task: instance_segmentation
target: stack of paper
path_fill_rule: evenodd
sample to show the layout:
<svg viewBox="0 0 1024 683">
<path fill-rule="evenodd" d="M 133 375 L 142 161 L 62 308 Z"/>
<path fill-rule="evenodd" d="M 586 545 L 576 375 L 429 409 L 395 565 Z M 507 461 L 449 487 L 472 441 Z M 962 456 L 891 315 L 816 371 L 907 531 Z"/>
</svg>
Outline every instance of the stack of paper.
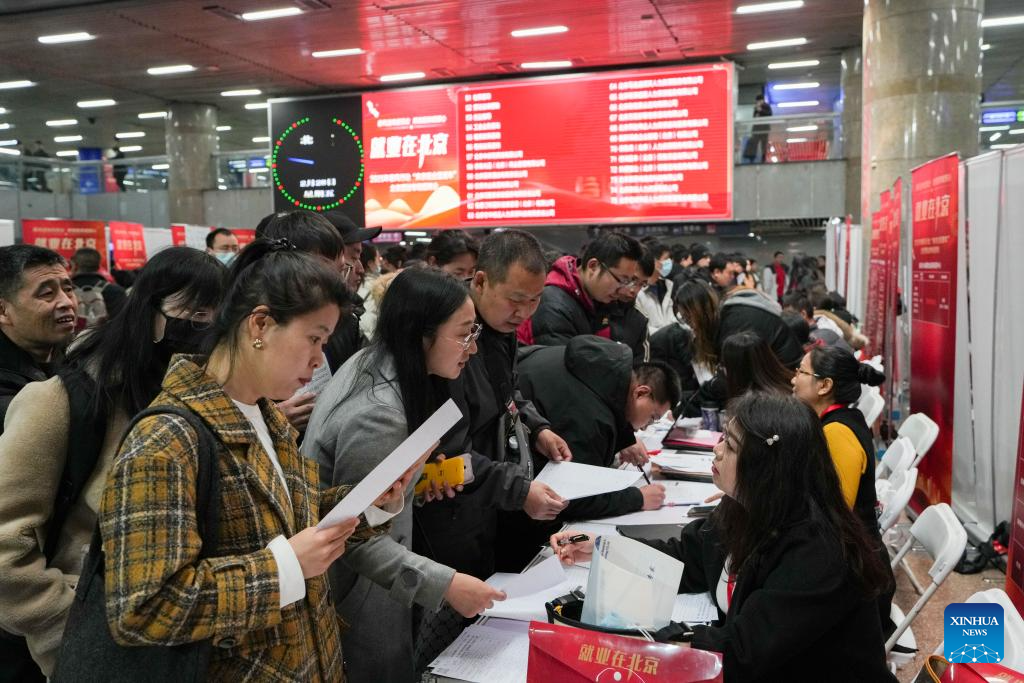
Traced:
<svg viewBox="0 0 1024 683">
<path fill-rule="evenodd" d="M 465 629 L 454 642 L 429 666 L 433 674 L 474 683 L 525 683 L 529 654 L 529 625 L 525 622 L 511 622 L 499 619 L 490 619 L 484 624 L 474 624 Z"/>
<path fill-rule="evenodd" d="M 574 589 L 585 584 L 571 582 L 557 557 L 551 556 L 521 574 L 497 573 L 488 578 L 487 583 L 497 589 L 506 592 L 507 599 L 495 602 L 493 607 L 483 612 L 484 616 L 525 621 L 547 621 L 545 603 L 569 593 Z"/>
<path fill-rule="evenodd" d="M 697 481 L 708 481 L 712 480 L 711 468 L 714 458 L 713 454 L 686 451 L 666 450 L 661 453 L 650 457 L 651 461 L 658 465 L 664 475 Z"/>
<path fill-rule="evenodd" d="M 588 465 L 571 462 L 557 462 L 549 461 L 534 479 L 548 485 L 564 499 L 571 500 L 622 490 L 635 484 L 642 476 L 639 470 L 622 470 Z"/>
<path fill-rule="evenodd" d="M 709 592 L 692 594 L 680 594 L 676 596 L 671 619 L 676 622 L 683 622 L 690 624 L 715 622 L 718 618 L 718 611 Z"/>
</svg>

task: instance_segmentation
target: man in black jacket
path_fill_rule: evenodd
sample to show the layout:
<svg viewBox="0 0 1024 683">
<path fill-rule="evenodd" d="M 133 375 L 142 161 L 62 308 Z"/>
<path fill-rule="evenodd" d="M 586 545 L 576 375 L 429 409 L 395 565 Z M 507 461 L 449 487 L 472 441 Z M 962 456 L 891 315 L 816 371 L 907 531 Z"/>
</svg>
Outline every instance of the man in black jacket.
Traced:
<svg viewBox="0 0 1024 683">
<path fill-rule="evenodd" d="M 77 303 L 64 258 L 54 251 L 31 245 L 16 245 L 0 248 L 0 434 L 8 407 L 16 394 L 29 382 L 45 380 L 53 375 L 55 365 L 74 335 Z M 0 631 L 0 682 L 46 681 L 30 654 L 23 639 Z"/>
<path fill-rule="evenodd" d="M 625 345 L 588 335 L 575 337 L 565 347 L 529 347 L 520 354 L 520 390 L 551 422 L 553 428 L 566 439 L 573 453 L 573 462 L 596 466 L 612 466 L 616 453 L 637 443 L 634 430 L 643 429 L 678 403 L 680 398 L 679 380 L 674 371 L 663 363 L 652 362 L 633 365 L 633 354 Z M 525 562 L 541 543 L 565 521 L 594 519 L 659 508 L 664 500 L 665 488 L 658 484 L 650 484 L 639 488 L 630 487 L 620 491 L 571 501 L 555 522 L 529 525 L 516 539 L 504 535 L 513 553 L 508 559 L 512 565 L 517 560 Z M 546 463 L 535 455 L 534 466 L 538 470 Z"/>
</svg>

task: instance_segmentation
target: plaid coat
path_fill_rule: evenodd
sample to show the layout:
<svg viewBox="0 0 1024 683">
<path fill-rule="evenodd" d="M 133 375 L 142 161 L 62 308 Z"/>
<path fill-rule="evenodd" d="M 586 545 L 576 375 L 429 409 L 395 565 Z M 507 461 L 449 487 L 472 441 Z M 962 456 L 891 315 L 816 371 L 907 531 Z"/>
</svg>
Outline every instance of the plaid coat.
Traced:
<svg viewBox="0 0 1024 683">
<path fill-rule="evenodd" d="M 273 404 L 261 398 L 260 406 L 289 486 L 286 491 L 251 425 L 226 394 L 191 357 L 175 357 L 153 404 L 183 407 L 199 415 L 221 442 L 219 455 L 220 509 L 219 536 L 213 558 L 196 560 L 201 547 L 195 516 L 197 435 L 183 420 L 174 416 L 152 416 L 141 421 L 128 436 L 115 459 L 102 500 L 100 518 L 106 562 L 105 575 L 108 620 L 114 638 L 123 645 L 178 644 L 210 638 L 215 646 L 209 681 L 342 681 L 343 675 L 339 620 L 331 603 L 326 575 L 306 580 L 306 598 L 281 609 L 278 570 L 268 543 L 280 533 L 288 537 L 317 522 L 351 487 L 318 490 L 317 464 L 298 455 L 294 431 Z M 350 544 L 387 531 L 387 524 L 371 530 L 363 525 L 355 532 Z"/>
</svg>

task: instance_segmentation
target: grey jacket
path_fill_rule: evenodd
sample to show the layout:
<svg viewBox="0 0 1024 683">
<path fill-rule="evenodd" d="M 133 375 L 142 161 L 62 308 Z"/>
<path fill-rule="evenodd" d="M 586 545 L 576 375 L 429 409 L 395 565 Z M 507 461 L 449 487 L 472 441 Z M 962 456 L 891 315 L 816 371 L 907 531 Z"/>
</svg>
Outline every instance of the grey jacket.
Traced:
<svg viewBox="0 0 1024 683">
<path fill-rule="evenodd" d="M 339 614 L 353 627 L 346 635 L 346 656 L 351 680 L 357 682 L 361 662 L 353 662 L 364 655 L 375 660 L 373 666 L 390 666 L 389 658 L 401 659 L 408 652 L 411 667 L 413 603 L 433 611 L 438 609 L 455 573 L 452 569 L 412 552 L 412 486 L 406 492 L 405 507 L 392 521 L 391 533 L 376 538 L 348 551 L 330 570 L 332 592 Z M 321 487 L 358 483 L 410 434 L 397 384 L 388 381 L 394 374 L 393 363 L 388 359 L 364 370 L 362 366 L 369 350 L 365 349 L 358 352 L 343 365 L 318 397 L 306 431 L 301 450 L 303 455 L 319 462 Z M 378 630 L 387 635 L 364 653 L 349 647 L 348 639 L 365 637 Z M 389 674 L 378 670 L 379 680 L 393 680 Z"/>
</svg>

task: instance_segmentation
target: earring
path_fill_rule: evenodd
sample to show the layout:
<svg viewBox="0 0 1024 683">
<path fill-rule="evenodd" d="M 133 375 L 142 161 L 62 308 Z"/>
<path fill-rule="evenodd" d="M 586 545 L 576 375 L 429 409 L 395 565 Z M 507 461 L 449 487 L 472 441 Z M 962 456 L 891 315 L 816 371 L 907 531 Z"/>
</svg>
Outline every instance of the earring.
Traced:
<svg viewBox="0 0 1024 683">
<path fill-rule="evenodd" d="M 261 350 L 264 348 L 264 340 L 261 338 L 257 338 L 253 340 L 252 345 L 254 349 Z"/>
</svg>

